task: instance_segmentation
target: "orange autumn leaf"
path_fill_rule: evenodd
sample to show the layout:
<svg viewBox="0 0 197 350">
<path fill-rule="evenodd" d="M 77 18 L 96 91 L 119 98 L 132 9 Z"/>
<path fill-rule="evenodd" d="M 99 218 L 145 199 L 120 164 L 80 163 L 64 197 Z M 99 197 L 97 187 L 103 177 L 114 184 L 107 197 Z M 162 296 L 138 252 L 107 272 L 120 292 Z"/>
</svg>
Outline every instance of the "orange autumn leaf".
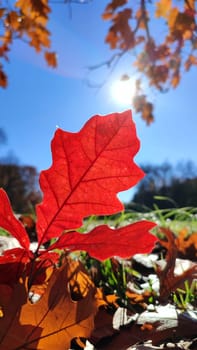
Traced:
<svg viewBox="0 0 197 350">
<path fill-rule="evenodd" d="M 167 17 L 172 5 L 172 1 L 170 0 L 161 0 L 156 3 L 156 5 L 155 16 L 158 17 L 162 17 L 167 18 Z"/>
<path fill-rule="evenodd" d="M 12 11 L 9 13 L 8 14 L 6 18 L 6 22 L 5 22 L 7 26 L 11 26 L 13 30 L 16 30 L 17 31 L 20 27 L 21 26 L 20 21 L 20 16 L 16 11 Z"/>
<path fill-rule="evenodd" d="M 15 7 L 21 9 L 22 13 L 30 17 L 31 18 L 37 18 L 38 22 L 41 18 L 43 18 L 47 19 L 50 12 L 51 11 L 49 6 L 48 5 L 48 1 L 46 0 L 19 0 L 15 2 Z"/>
<path fill-rule="evenodd" d="M 196 57 L 193 55 L 189 55 L 186 61 L 185 62 L 185 70 L 188 71 L 192 65 L 197 65 L 197 57 Z"/>
<path fill-rule="evenodd" d="M 111 49 L 115 49 L 117 47 L 118 41 L 119 40 L 117 35 L 114 31 L 110 30 L 107 35 L 105 40 L 107 44 L 108 42 L 109 44 Z"/>
<path fill-rule="evenodd" d="M 154 329 L 154 325 L 152 323 L 148 323 L 146 322 L 139 328 L 143 331 L 146 331 L 144 330 L 149 331 L 155 330 Z"/>
<path fill-rule="evenodd" d="M 45 52 L 45 60 L 47 61 L 48 65 L 54 68 L 57 67 L 57 56 L 55 52 L 47 52 L 49 51 Z"/>
<path fill-rule="evenodd" d="M 172 78 L 171 81 L 171 85 L 174 87 L 172 88 L 176 88 L 178 85 L 180 81 L 180 74 L 179 73 L 175 73 Z"/>
<path fill-rule="evenodd" d="M 95 288 L 79 262 L 70 261 L 66 261 L 61 268 L 55 270 L 50 280 L 46 291 L 37 303 L 31 304 L 28 300 L 27 281 L 22 280 L 15 286 L 12 296 L 12 303 L 5 302 L 1 304 L 3 315 L 0 319 L 0 340 L 1 348 L 7 350 L 19 348 L 29 348 L 46 350 L 51 349 L 61 350 L 70 348 L 70 341 L 77 336 L 86 338 L 90 335 L 93 325 L 94 315 L 96 311 L 95 294 Z M 73 286 L 78 287 L 80 296 L 78 301 L 73 301 L 71 297 L 71 293 Z M 81 290 L 81 284 L 84 286 Z M 72 285 L 69 289 L 70 282 Z"/>
<path fill-rule="evenodd" d="M 185 228 L 181 230 L 175 240 L 175 243 L 180 254 L 180 255 L 187 256 L 187 254 L 195 259 L 196 256 L 197 258 L 197 233 L 193 233 L 190 235 L 188 235 L 188 230 Z"/>
<path fill-rule="evenodd" d="M 97 288 L 96 295 L 95 294 L 96 298 L 97 307 L 99 308 L 103 308 L 101 307 L 107 308 L 108 306 L 112 306 L 112 305 L 116 308 L 120 307 L 119 306 L 117 302 L 119 298 L 118 296 L 114 294 L 110 294 L 106 295 L 102 289 L 103 288 Z"/>
<path fill-rule="evenodd" d="M 174 27 L 175 23 L 175 22 L 179 12 L 178 10 L 179 9 L 175 7 L 171 9 L 168 16 L 168 25 L 171 32 Z"/>
<path fill-rule="evenodd" d="M 119 7 L 123 6 L 124 5 L 129 1 L 127 0 L 113 0 L 107 5 L 106 9 L 107 11 L 111 10 L 109 11 L 114 11 Z"/>
</svg>

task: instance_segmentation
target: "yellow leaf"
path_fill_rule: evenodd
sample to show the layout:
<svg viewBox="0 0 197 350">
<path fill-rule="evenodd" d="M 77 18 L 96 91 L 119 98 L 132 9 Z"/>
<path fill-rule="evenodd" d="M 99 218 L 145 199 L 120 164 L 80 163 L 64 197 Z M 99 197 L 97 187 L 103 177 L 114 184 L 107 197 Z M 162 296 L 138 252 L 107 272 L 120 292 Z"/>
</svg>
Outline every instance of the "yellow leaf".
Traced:
<svg viewBox="0 0 197 350">
<path fill-rule="evenodd" d="M 156 17 L 163 17 L 167 19 L 168 15 L 169 12 L 172 6 L 172 1 L 170 0 L 160 0 L 160 1 L 156 3 L 156 7 L 155 14 Z"/>
<path fill-rule="evenodd" d="M 179 13 L 178 8 L 175 7 L 171 9 L 168 15 L 168 25 L 170 30 L 172 30 L 174 27 L 175 23 L 178 13 Z"/>
</svg>

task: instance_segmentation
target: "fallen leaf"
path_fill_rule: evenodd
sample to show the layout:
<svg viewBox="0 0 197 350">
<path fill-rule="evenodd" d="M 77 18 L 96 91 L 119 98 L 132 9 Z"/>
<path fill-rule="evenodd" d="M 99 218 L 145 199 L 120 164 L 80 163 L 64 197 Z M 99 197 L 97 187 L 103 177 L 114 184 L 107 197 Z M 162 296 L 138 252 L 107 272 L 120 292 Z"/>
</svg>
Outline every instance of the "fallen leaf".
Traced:
<svg viewBox="0 0 197 350">
<path fill-rule="evenodd" d="M 122 326 L 120 327 L 118 332 L 114 328 L 110 329 L 110 318 L 108 321 L 107 328 L 109 332 L 108 336 L 106 336 L 104 328 L 102 334 L 102 328 L 98 329 L 98 333 L 93 334 L 90 340 L 95 346 L 97 350 L 112 350 L 117 349 L 126 350 L 135 344 L 135 349 L 137 344 L 142 343 L 148 340 L 151 340 L 153 345 L 158 345 L 167 340 L 173 342 L 176 340 L 196 336 L 196 332 L 197 320 L 191 316 L 186 312 L 182 313 L 179 315 L 173 306 L 166 305 L 165 307 L 158 306 L 155 312 L 150 312 L 146 311 L 139 315 L 135 323 L 135 317 L 127 315 L 127 311 L 125 308 L 119 316 L 119 321 Z M 120 319 L 124 316 L 124 320 Z M 151 349 L 153 348 L 151 344 Z"/>
<path fill-rule="evenodd" d="M 160 302 L 166 302 L 170 294 L 175 291 L 178 287 L 183 285 L 184 281 L 188 279 L 190 282 L 194 278 L 196 278 L 197 270 L 197 265 L 192 263 L 192 266 L 178 275 L 175 274 L 176 259 L 178 254 L 178 249 L 176 244 L 176 240 L 173 234 L 170 229 L 164 228 L 160 228 L 161 232 L 167 237 L 167 241 L 160 240 L 161 245 L 163 245 L 167 250 L 166 260 L 166 264 L 164 268 L 157 267 L 157 274 L 159 278 L 160 282 L 160 297 L 159 295 Z"/>
<path fill-rule="evenodd" d="M 27 282 L 21 279 L 19 283 L 15 285 L 12 296 L 12 303 L 6 302 L 2 303 L 3 316 L 0 320 L 0 345 L 3 350 L 29 349 L 41 349 L 45 350 L 52 349 L 60 350 L 65 349 L 69 349 L 71 340 L 77 336 L 87 338 L 90 334 L 93 327 L 94 316 L 96 311 L 95 288 L 79 262 L 70 261 L 66 261 L 61 268 L 55 270 L 51 277 L 46 291 L 36 304 L 31 304 L 28 300 Z M 72 300 L 69 285 L 72 281 L 72 286 L 79 287 L 81 298 L 77 302 Z M 83 277 L 83 287 L 81 290 L 81 280 Z"/>
</svg>

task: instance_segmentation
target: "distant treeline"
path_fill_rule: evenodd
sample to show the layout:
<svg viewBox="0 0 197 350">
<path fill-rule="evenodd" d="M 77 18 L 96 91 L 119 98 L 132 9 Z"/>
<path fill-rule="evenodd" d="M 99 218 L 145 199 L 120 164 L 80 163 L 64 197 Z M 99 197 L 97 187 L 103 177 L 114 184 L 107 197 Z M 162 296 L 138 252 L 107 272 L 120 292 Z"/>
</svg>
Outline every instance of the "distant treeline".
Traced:
<svg viewBox="0 0 197 350">
<path fill-rule="evenodd" d="M 0 154 L 0 188 L 3 188 L 6 192 L 11 202 L 12 207 L 15 212 L 21 214 L 26 213 L 30 213 L 34 212 L 35 205 L 41 201 L 41 193 L 38 184 L 38 180 L 39 176 L 36 168 L 32 166 L 22 166 L 18 164 L 18 160 L 12 152 L 6 155 Z M 7 141 L 7 136 L 3 128 L 0 127 L 0 149 L 6 145 Z"/>
<path fill-rule="evenodd" d="M 126 208 L 135 208 L 153 209 L 155 204 L 162 209 L 174 207 L 197 207 L 197 169 L 194 163 L 190 161 L 186 162 L 178 163 L 175 167 L 168 163 L 164 163 L 158 166 L 154 165 L 142 165 L 141 167 L 146 174 L 145 178 L 138 185 L 135 195 L 130 203 L 126 204 Z"/>
<path fill-rule="evenodd" d="M 29 213 L 33 212 L 36 204 L 41 201 L 41 193 L 38 186 L 38 174 L 36 168 L 32 166 L 22 166 L 15 164 L 4 164 L 0 163 L 0 187 L 5 190 L 11 202 L 13 210 L 17 213 Z"/>
</svg>

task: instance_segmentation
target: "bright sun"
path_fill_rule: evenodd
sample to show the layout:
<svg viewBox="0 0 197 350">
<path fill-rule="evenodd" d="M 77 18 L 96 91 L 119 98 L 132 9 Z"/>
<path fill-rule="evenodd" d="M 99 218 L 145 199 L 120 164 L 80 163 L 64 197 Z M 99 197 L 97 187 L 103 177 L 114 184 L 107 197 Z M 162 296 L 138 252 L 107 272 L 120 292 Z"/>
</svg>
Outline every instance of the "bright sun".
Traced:
<svg viewBox="0 0 197 350">
<path fill-rule="evenodd" d="M 110 90 L 110 93 L 114 101 L 118 104 L 123 106 L 127 105 L 131 105 L 132 101 L 133 98 L 136 92 L 136 84 L 135 79 L 129 79 L 125 80 L 118 80 L 112 83 Z"/>
</svg>

